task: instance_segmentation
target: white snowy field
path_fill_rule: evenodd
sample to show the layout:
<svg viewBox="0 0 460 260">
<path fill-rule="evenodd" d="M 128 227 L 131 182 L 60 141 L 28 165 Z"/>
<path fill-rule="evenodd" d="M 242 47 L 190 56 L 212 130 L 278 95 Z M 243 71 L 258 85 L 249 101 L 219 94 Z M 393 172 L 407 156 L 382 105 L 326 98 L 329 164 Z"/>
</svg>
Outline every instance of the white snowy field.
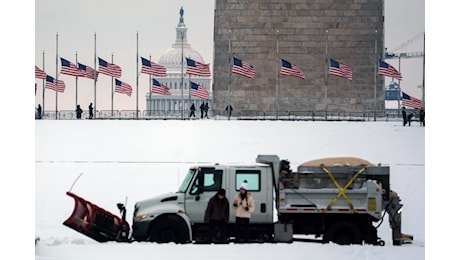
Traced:
<svg viewBox="0 0 460 260">
<path fill-rule="evenodd" d="M 425 129 L 416 123 L 409 127 L 402 127 L 402 122 L 293 122 L 271 121 L 225 121 L 205 120 L 183 121 L 129 121 L 72 120 L 66 121 L 36 120 L 35 128 L 35 233 L 24 237 L 24 243 L 32 243 L 32 235 L 41 238 L 35 246 L 35 259 L 185 259 L 231 259 L 240 258 L 297 259 L 426 259 L 425 226 Z M 71 191 L 117 215 L 116 202 L 127 203 L 127 219 L 131 224 L 132 208 L 136 201 L 167 192 L 176 191 L 188 167 L 201 163 L 252 163 L 258 154 L 276 154 L 282 159 L 288 159 L 293 169 L 305 161 L 327 157 L 351 156 L 390 166 L 392 189 L 398 192 L 404 206 L 401 232 L 415 236 L 413 243 L 400 246 L 392 246 L 391 233 L 387 215 L 378 230 L 380 236 L 386 243 L 384 247 L 367 245 L 340 246 L 335 244 L 326 244 L 302 242 L 270 244 L 186 245 L 147 243 L 99 243 L 61 224 L 72 214 L 74 200 L 65 194 L 78 176 L 82 174 Z"/>
</svg>

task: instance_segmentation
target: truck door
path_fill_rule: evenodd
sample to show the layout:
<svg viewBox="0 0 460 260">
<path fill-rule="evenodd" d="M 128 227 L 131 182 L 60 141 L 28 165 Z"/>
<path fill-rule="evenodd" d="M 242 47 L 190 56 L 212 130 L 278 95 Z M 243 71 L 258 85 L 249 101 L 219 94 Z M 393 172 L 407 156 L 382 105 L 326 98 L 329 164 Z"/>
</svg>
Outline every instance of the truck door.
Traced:
<svg viewBox="0 0 460 260">
<path fill-rule="evenodd" d="M 255 207 L 255 211 L 252 213 L 250 223 L 273 223 L 273 197 L 272 180 L 269 168 L 260 167 L 262 168 L 242 169 L 235 169 L 235 186 L 232 194 L 227 195 L 231 204 L 234 198 L 239 192 L 240 185 L 245 181 L 247 181 L 248 192 L 250 192 L 254 199 Z M 231 223 L 235 221 L 234 209 L 231 209 L 230 219 Z"/>
<path fill-rule="evenodd" d="M 215 195 L 220 188 L 222 188 L 223 176 L 223 170 L 217 170 L 214 168 L 199 168 L 195 178 L 186 194 L 185 199 L 185 208 L 187 216 L 189 217 L 192 223 L 204 223 L 204 215 L 209 199 Z"/>
</svg>

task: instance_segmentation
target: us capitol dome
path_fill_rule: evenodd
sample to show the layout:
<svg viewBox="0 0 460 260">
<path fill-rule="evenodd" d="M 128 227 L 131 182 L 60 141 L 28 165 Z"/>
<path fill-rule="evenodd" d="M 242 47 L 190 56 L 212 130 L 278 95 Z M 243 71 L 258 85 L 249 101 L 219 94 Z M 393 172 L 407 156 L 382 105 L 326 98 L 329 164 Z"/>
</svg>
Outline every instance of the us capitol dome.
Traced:
<svg viewBox="0 0 460 260">
<path fill-rule="evenodd" d="M 183 19 L 184 12 L 181 6 L 180 13 L 180 17 L 179 22 L 176 28 L 176 39 L 171 48 L 165 51 L 161 56 L 158 63 L 166 68 L 166 77 L 154 77 L 158 81 L 169 88 L 170 95 L 162 95 L 148 92 L 146 95 L 147 110 L 153 113 L 156 111 L 175 112 L 180 112 L 182 105 L 182 100 L 184 103 L 184 111 L 188 112 L 192 102 L 198 110 L 202 102 L 207 102 L 211 109 L 212 97 L 210 89 L 211 77 L 203 77 L 186 74 L 187 65 L 185 59 L 189 58 L 200 63 L 207 64 L 199 52 L 193 49 L 187 41 L 187 28 Z M 194 82 L 206 88 L 210 95 L 211 100 L 205 100 L 189 95 L 189 79 Z M 182 79 L 184 86 L 183 91 L 181 88 Z"/>
</svg>

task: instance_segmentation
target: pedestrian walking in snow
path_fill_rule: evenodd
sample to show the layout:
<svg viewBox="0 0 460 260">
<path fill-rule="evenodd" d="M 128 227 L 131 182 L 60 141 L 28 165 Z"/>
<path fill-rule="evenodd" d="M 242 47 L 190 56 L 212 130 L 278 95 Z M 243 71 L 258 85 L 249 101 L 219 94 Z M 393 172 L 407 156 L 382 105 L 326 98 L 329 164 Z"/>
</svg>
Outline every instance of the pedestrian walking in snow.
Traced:
<svg viewBox="0 0 460 260">
<path fill-rule="evenodd" d="M 91 102 L 88 108 L 89 108 L 89 119 L 92 119 L 93 117 L 93 105 Z"/>
<path fill-rule="evenodd" d="M 209 106 L 207 101 L 204 106 L 204 117 L 208 119 L 209 119 L 208 114 Z"/>
<path fill-rule="evenodd" d="M 204 112 L 205 106 L 203 101 L 202 104 L 200 106 L 200 110 L 201 114 L 200 117 L 202 120 L 204 116 Z"/>
<path fill-rule="evenodd" d="M 425 111 L 424 107 L 421 107 L 419 111 L 419 115 L 420 125 L 421 126 L 425 127 Z"/>
<path fill-rule="evenodd" d="M 403 125 L 404 126 L 406 126 L 407 122 L 407 114 L 404 106 L 403 105 L 402 110 Z"/>
<path fill-rule="evenodd" d="M 193 117 L 191 116 L 195 117 L 195 111 L 196 109 L 194 104 L 193 102 L 190 108 L 190 113 L 189 117 Z"/>
<path fill-rule="evenodd" d="M 76 117 L 77 119 L 81 119 L 81 118 L 83 111 L 80 106 L 81 105 L 77 105 L 76 112 Z"/>
</svg>

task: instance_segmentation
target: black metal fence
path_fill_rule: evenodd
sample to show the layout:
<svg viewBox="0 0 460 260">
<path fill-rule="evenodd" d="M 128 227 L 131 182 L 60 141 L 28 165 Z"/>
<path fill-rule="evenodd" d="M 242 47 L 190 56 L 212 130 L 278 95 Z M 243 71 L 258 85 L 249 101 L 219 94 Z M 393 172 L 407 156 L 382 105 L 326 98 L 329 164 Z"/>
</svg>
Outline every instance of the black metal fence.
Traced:
<svg viewBox="0 0 460 260">
<path fill-rule="evenodd" d="M 234 110 L 229 116 L 225 110 L 209 110 L 207 118 L 217 120 L 276 120 L 299 121 L 397 121 L 402 120 L 402 116 L 396 111 L 373 111 L 351 112 L 338 110 L 296 111 L 275 111 L 253 110 Z M 102 110 L 95 111 L 93 120 L 186 120 L 201 119 L 200 111 L 195 112 L 196 117 L 189 117 L 190 110 L 179 111 L 159 110 L 146 110 L 142 111 L 130 110 Z M 62 110 L 60 111 L 45 111 L 40 119 L 49 120 L 77 120 L 75 111 L 71 110 Z M 88 111 L 84 111 L 80 120 L 87 120 L 89 115 Z M 419 116 L 416 112 L 413 121 L 417 121 Z M 34 118 L 38 119 L 37 112 Z"/>
</svg>

